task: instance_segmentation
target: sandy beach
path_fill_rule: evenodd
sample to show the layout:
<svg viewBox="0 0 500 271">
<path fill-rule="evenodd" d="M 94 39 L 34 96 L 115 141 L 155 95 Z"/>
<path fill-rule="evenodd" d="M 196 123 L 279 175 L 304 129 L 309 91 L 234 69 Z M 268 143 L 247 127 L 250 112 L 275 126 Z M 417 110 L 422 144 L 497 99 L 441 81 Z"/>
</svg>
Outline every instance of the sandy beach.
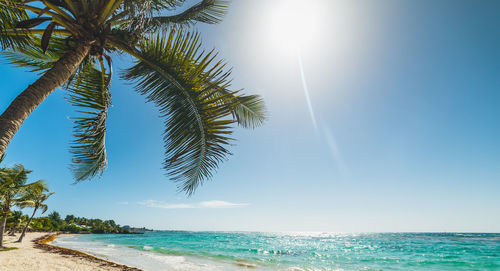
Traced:
<svg viewBox="0 0 500 271">
<path fill-rule="evenodd" d="M 34 241 L 48 235 L 45 233 L 28 233 L 25 237 L 22 243 L 15 243 L 18 237 L 8 236 L 4 237 L 6 247 L 16 247 L 17 249 L 6 251 L 0 251 L 0 271 L 30 271 L 34 270 L 45 271 L 132 271 L 137 271 L 138 269 L 117 264 L 104 260 L 99 259 L 83 253 L 75 253 L 70 250 L 64 249 L 49 245 L 41 245 L 34 242 Z"/>
</svg>

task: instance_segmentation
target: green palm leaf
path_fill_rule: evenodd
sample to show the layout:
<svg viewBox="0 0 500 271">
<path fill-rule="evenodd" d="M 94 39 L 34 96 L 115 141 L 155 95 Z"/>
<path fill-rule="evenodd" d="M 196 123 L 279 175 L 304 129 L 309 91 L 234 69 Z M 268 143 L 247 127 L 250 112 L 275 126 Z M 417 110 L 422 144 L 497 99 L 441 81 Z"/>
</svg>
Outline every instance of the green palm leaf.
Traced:
<svg viewBox="0 0 500 271">
<path fill-rule="evenodd" d="M 204 0 L 199 3 L 193 6 L 178 14 L 169 16 L 157 16 L 152 18 L 146 25 L 146 29 L 151 30 L 157 30 L 161 27 L 167 26 L 186 25 L 191 25 L 197 22 L 212 24 L 220 23 L 227 12 L 229 1 L 221 0 Z"/>
<path fill-rule="evenodd" d="M 110 74 L 106 74 L 103 70 L 99 70 L 92 65 L 86 65 L 78 72 L 68 86 L 69 93 L 69 102 L 75 106 L 81 108 L 78 112 L 82 114 L 82 116 L 74 118 L 74 140 L 70 148 L 73 158 L 72 171 L 77 182 L 87 179 L 90 179 L 98 175 L 102 175 L 103 170 L 107 164 L 107 158 L 105 146 L 106 124 L 108 112 L 108 108 L 111 103 L 111 97 L 109 91 Z"/>
<path fill-rule="evenodd" d="M 145 0 L 141 1 L 131 0 L 123 0 L 121 4 L 121 8 L 127 10 L 135 11 L 136 13 L 142 10 L 147 8 L 152 10 L 157 11 L 164 9 L 170 10 L 180 6 L 187 0 Z"/>
<path fill-rule="evenodd" d="M 18 67 L 26 68 L 30 71 L 44 71 L 53 67 L 54 63 L 63 55 L 67 48 L 63 39 L 54 37 L 50 40 L 50 44 L 46 52 L 43 52 L 43 49 L 37 44 L 40 44 L 40 38 L 35 37 L 32 44 L 25 46 L 21 48 L 5 50 L 6 51 L 0 51 L 0 54 L 4 62 L 14 65 Z"/>
<path fill-rule="evenodd" d="M 20 35 L 10 32 L 18 22 L 23 21 L 29 19 L 28 13 L 23 9 L 17 6 L 25 1 L 19 0 L 0 0 L 0 46 L 2 49 L 11 48 L 20 48 L 30 44 L 32 36 L 24 34 Z"/>
<path fill-rule="evenodd" d="M 247 96 L 242 96 L 238 98 L 238 104 L 235 108 L 233 113 L 235 117 L 239 124 L 246 128 L 254 128 L 258 127 L 262 125 L 266 119 L 266 114 L 265 105 L 263 100 L 260 96 L 256 95 L 251 95 Z"/>
<path fill-rule="evenodd" d="M 236 92 L 229 92 L 225 95 L 220 95 L 220 91 L 225 90 L 229 87 L 229 72 L 224 71 L 225 63 L 213 61 L 216 55 L 213 51 L 208 53 L 199 52 L 200 44 L 198 35 L 192 35 L 174 31 L 167 33 L 159 34 L 143 43 L 141 47 L 140 60 L 123 75 L 126 79 L 138 81 L 136 90 L 147 97 L 148 101 L 152 101 L 159 107 L 161 114 L 165 119 L 165 135 L 166 159 L 164 165 L 170 176 L 179 183 L 179 188 L 190 194 L 206 179 L 212 176 L 212 172 L 230 153 L 227 149 L 231 140 L 231 124 L 236 122 L 230 118 L 233 107 L 237 105 Z"/>
</svg>

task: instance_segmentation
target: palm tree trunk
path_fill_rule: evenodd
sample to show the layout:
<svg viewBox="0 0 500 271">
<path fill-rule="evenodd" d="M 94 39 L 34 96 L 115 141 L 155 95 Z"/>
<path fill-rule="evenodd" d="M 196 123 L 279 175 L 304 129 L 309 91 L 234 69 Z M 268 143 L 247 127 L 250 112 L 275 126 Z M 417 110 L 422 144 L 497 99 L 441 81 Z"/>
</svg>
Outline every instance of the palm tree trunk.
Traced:
<svg viewBox="0 0 500 271">
<path fill-rule="evenodd" d="M 4 154 L 7 147 L 13 137 L 27 117 L 31 114 L 33 110 L 41 104 L 47 96 L 69 79 L 76 70 L 91 48 L 89 44 L 78 44 L 74 48 L 69 50 L 55 63 L 53 67 L 15 98 L 9 106 L 0 117 L 0 156 Z"/>
<path fill-rule="evenodd" d="M 0 223 L 0 248 L 3 248 L 3 239 L 4 231 L 7 219 L 8 213 L 9 212 L 4 210 L 2 219 Z"/>
<path fill-rule="evenodd" d="M 17 242 L 22 242 L 23 236 L 24 238 L 25 233 L 31 222 L 38 208 L 39 207 L 35 207 L 35 208 L 32 215 L 26 225 L 23 229 L 22 233 L 21 233 L 20 237 Z"/>
</svg>

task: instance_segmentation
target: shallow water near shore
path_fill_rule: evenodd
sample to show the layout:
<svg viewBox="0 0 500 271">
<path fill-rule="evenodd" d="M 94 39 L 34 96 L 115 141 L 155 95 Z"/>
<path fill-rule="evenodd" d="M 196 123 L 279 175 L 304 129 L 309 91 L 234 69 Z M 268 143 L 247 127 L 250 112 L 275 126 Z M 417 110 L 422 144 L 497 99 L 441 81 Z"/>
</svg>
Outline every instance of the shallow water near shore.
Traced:
<svg viewBox="0 0 500 271">
<path fill-rule="evenodd" d="M 351 234 L 316 233 L 274 233 L 156 231 L 147 232 L 143 235 L 62 235 L 53 242 L 54 245 L 75 249 L 106 259 L 150 271 L 165 270 L 242 270 L 251 268 L 253 270 L 376 270 L 500 270 L 500 234 L 450 233 L 373 233 Z"/>
</svg>

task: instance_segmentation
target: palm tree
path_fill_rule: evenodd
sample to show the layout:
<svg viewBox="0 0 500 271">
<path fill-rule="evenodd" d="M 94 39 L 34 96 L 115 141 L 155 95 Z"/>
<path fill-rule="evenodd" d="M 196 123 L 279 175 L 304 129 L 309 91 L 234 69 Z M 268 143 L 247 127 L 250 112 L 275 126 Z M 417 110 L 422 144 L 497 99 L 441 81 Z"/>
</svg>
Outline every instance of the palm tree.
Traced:
<svg viewBox="0 0 500 271">
<path fill-rule="evenodd" d="M 244 127 L 254 128 L 262 124 L 265 118 L 265 110 L 261 97 L 254 95 L 245 96 L 238 91 L 231 90 L 230 72 L 223 61 L 217 60 L 217 53 L 213 50 L 206 52 L 201 49 L 200 36 L 189 27 L 197 22 L 213 24 L 219 22 L 227 11 L 228 1 L 218 0 L 204 0 L 178 13 L 172 14 L 185 0 L 30 0 L 0 0 L 0 44 L 4 50 L 4 56 L 10 63 L 36 71 L 44 71 L 43 75 L 20 94 L 0 116 L 0 155 L 4 153 L 7 146 L 23 122 L 44 99 L 57 88 L 61 86 L 68 90 L 70 102 L 77 107 L 82 115 L 74 119 L 74 140 L 70 148 L 73 155 L 72 168 L 77 182 L 101 175 L 107 164 L 105 145 L 106 121 L 111 100 L 110 87 L 112 72 L 112 57 L 126 53 L 135 59 L 135 64 L 123 72 L 121 78 L 135 82 L 137 91 L 158 107 L 161 115 L 165 120 L 165 156 L 164 167 L 170 177 L 178 183 L 179 188 L 190 195 L 203 181 L 212 176 L 213 172 L 230 153 L 227 149 L 231 141 L 232 125 L 236 123 Z"/>
<path fill-rule="evenodd" d="M 10 214 L 10 215 L 7 220 L 7 224 L 9 224 L 9 219 L 10 221 L 10 230 L 9 235 L 11 236 L 15 236 L 15 233 L 20 225 L 24 222 L 24 216 L 21 211 L 12 211 Z"/>
<path fill-rule="evenodd" d="M 43 186 L 43 183 L 39 181 L 30 184 L 26 184 L 28 178 L 27 176 L 31 171 L 26 169 L 21 165 L 17 164 L 12 168 L 6 168 L 0 169 L 0 206 L 2 210 L 2 219 L 0 223 L 0 248 L 4 247 L 3 246 L 3 235 L 6 223 L 6 221 L 12 207 L 15 206 L 19 206 L 24 200 L 25 193 L 30 189 Z"/>
<path fill-rule="evenodd" d="M 23 229 L 21 234 L 17 242 L 22 242 L 23 237 L 38 209 L 42 210 L 42 214 L 46 212 L 49 207 L 44 203 L 50 196 L 54 194 L 54 192 L 44 193 L 44 191 L 48 191 L 47 186 L 42 187 L 35 187 L 29 191 L 26 195 L 24 201 L 20 205 L 21 208 L 29 207 L 34 208 L 31 216 Z"/>
</svg>

